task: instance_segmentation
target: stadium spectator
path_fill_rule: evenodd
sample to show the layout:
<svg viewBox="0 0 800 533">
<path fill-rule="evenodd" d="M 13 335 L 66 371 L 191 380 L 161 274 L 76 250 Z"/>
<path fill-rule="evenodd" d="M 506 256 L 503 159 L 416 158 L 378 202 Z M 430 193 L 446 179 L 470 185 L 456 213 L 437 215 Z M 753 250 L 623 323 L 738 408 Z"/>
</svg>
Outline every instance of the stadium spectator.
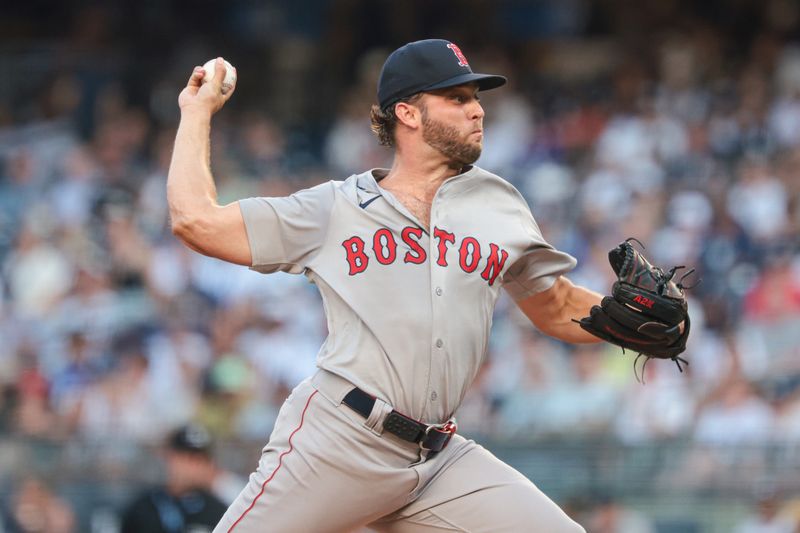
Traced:
<svg viewBox="0 0 800 533">
<path fill-rule="evenodd" d="M 77 523 L 75 515 L 70 505 L 51 490 L 47 483 L 35 477 L 27 477 L 20 481 L 8 503 L 10 510 L 5 529 L 10 532 L 31 533 L 72 533 L 77 531 Z"/>
<path fill-rule="evenodd" d="M 212 457 L 212 443 L 210 434 L 203 426 L 190 424 L 172 433 L 166 443 L 163 455 L 166 468 L 166 478 L 162 484 L 146 489 L 133 500 L 122 514 L 121 533 L 155 533 L 210 532 L 225 512 L 227 503 L 214 494 L 214 484 L 219 472 Z"/>
</svg>

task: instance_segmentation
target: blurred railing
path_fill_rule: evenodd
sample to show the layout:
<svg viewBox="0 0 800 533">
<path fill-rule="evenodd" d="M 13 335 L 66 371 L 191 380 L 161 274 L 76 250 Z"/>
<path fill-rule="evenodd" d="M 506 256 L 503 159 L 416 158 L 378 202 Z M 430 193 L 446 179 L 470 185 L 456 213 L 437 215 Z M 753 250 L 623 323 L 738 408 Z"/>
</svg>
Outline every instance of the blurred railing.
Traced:
<svg viewBox="0 0 800 533">
<path fill-rule="evenodd" d="M 536 483 L 543 491 L 562 505 L 577 508 L 605 500 L 614 500 L 644 512 L 656 521 L 658 533 L 676 531 L 715 532 L 729 531 L 751 506 L 758 494 L 776 490 L 785 498 L 800 498 L 800 443 L 710 448 L 682 441 L 663 441 L 647 445 L 625 446 L 611 440 L 505 441 L 477 439 L 483 445 Z M 28 476 L 38 477 L 73 506 L 81 523 L 80 531 L 113 531 L 113 518 L 136 491 L 146 484 L 160 481 L 164 473 L 158 449 L 125 442 L 48 442 L 13 438 L 0 439 L 0 501 L 8 502 L 16 485 Z M 226 442 L 217 444 L 215 456 L 222 466 L 245 476 L 256 466 L 262 443 Z"/>
<path fill-rule="evenodd" d="M 800 443 L 715 447 L 679 441 L 660 441 L 656 443 L 632 446 L 621 444 L 612 440 L 566 440 L 547 442 L 498 442 L 486 441 L 486 445 L 500 458 L 512 465 L 551 493 L 567 496 L 572 492 L 589 489 L 610 490 L 622 496 L 691 492 L 698 493 L 716 491 L 732 497 L 746 497 L 766 487 L 800 492 Z"/>
</svg>

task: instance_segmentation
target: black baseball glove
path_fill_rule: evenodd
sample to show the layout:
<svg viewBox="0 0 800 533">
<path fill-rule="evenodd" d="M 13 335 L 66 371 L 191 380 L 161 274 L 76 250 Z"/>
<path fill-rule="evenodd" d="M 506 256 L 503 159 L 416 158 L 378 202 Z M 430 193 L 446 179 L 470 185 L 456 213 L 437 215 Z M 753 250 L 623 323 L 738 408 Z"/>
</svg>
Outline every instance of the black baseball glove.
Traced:
<svg viewBox="0 0 800 533">
<path fill-rule="evenodd" d="M 636 239 L 628 239 L 609 252 L 609 261 L 618 278 L 612 289 L 612 295 L 603 298 L 600 306 L 593 306 L 589 316 L 577 321 L 583 329 L 606 341 L 638 353 L 648 358 L 670 359 L 676 362 L 678 368 L 682 371 L 681 363 L 688 364 L 686 360 L 678 356 L 685 350 L 690 328 L 690 323 L 684 289 L 682 282 L 693 270 L 688 271 L 677 284 L 673 279 L 677 270 L 686 267 L 676 266 L 665 272 L 651 265 L 630 243 Z"/>
</svg>

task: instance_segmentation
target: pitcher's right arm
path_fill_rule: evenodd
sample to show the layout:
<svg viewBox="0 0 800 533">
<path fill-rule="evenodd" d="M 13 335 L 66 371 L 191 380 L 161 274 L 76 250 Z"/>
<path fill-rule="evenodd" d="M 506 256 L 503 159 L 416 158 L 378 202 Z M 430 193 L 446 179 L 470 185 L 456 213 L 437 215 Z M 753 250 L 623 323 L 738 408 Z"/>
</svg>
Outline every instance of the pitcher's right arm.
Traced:
<svg viewBox="0 0 800 533">
<path fill-rule="evenodd" d="M 244 222 L 238 201 L 222 206 L 218 204 L 215 184 L 210 168 L 210 139 L 211 117 L 221 109 L 234 92 L 235 86 L 222 95 L 221 84 L 225 76 L 224 62 L 219 57 L 215 63 L 215 75 L 211 82 L 203 84 L 202 80 L 205 73 L 201 67 L 196 67 L 179 97 L 181 117 L 167 179 L 167 194 L 172 232 L 188 247 L 202 254 L 249 267 L 253 261 Z"/>
</svg>

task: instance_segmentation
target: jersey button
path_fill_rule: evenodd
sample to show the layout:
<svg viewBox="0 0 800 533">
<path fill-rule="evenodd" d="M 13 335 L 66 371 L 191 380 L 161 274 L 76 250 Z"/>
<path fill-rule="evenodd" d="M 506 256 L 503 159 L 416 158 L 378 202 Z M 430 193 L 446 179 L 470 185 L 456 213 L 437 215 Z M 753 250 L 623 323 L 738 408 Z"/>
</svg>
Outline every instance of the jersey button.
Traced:
<svg viewBox="0 0 800 533">
<path fill-rule="evenodd" d="M 430 399 L 432 402 L 437 400 L 438 396 L 436 392 L 437 391 L 432 391 L 430 397 Z"/>
<path fill-rule="evenodd" d="M 443 343 L 442 339 L 437 339 L 435 343 L 435 344 L 437 348 L 441 348 L 442 347 L 444 343 Z"/>
<path fill-rule="evenodd" d="M 435 292 L 435 293 L 437 296 L 441 296 L 443 293 L 443 291 L 441 287 L 436 287 Z"/>
</svg>

